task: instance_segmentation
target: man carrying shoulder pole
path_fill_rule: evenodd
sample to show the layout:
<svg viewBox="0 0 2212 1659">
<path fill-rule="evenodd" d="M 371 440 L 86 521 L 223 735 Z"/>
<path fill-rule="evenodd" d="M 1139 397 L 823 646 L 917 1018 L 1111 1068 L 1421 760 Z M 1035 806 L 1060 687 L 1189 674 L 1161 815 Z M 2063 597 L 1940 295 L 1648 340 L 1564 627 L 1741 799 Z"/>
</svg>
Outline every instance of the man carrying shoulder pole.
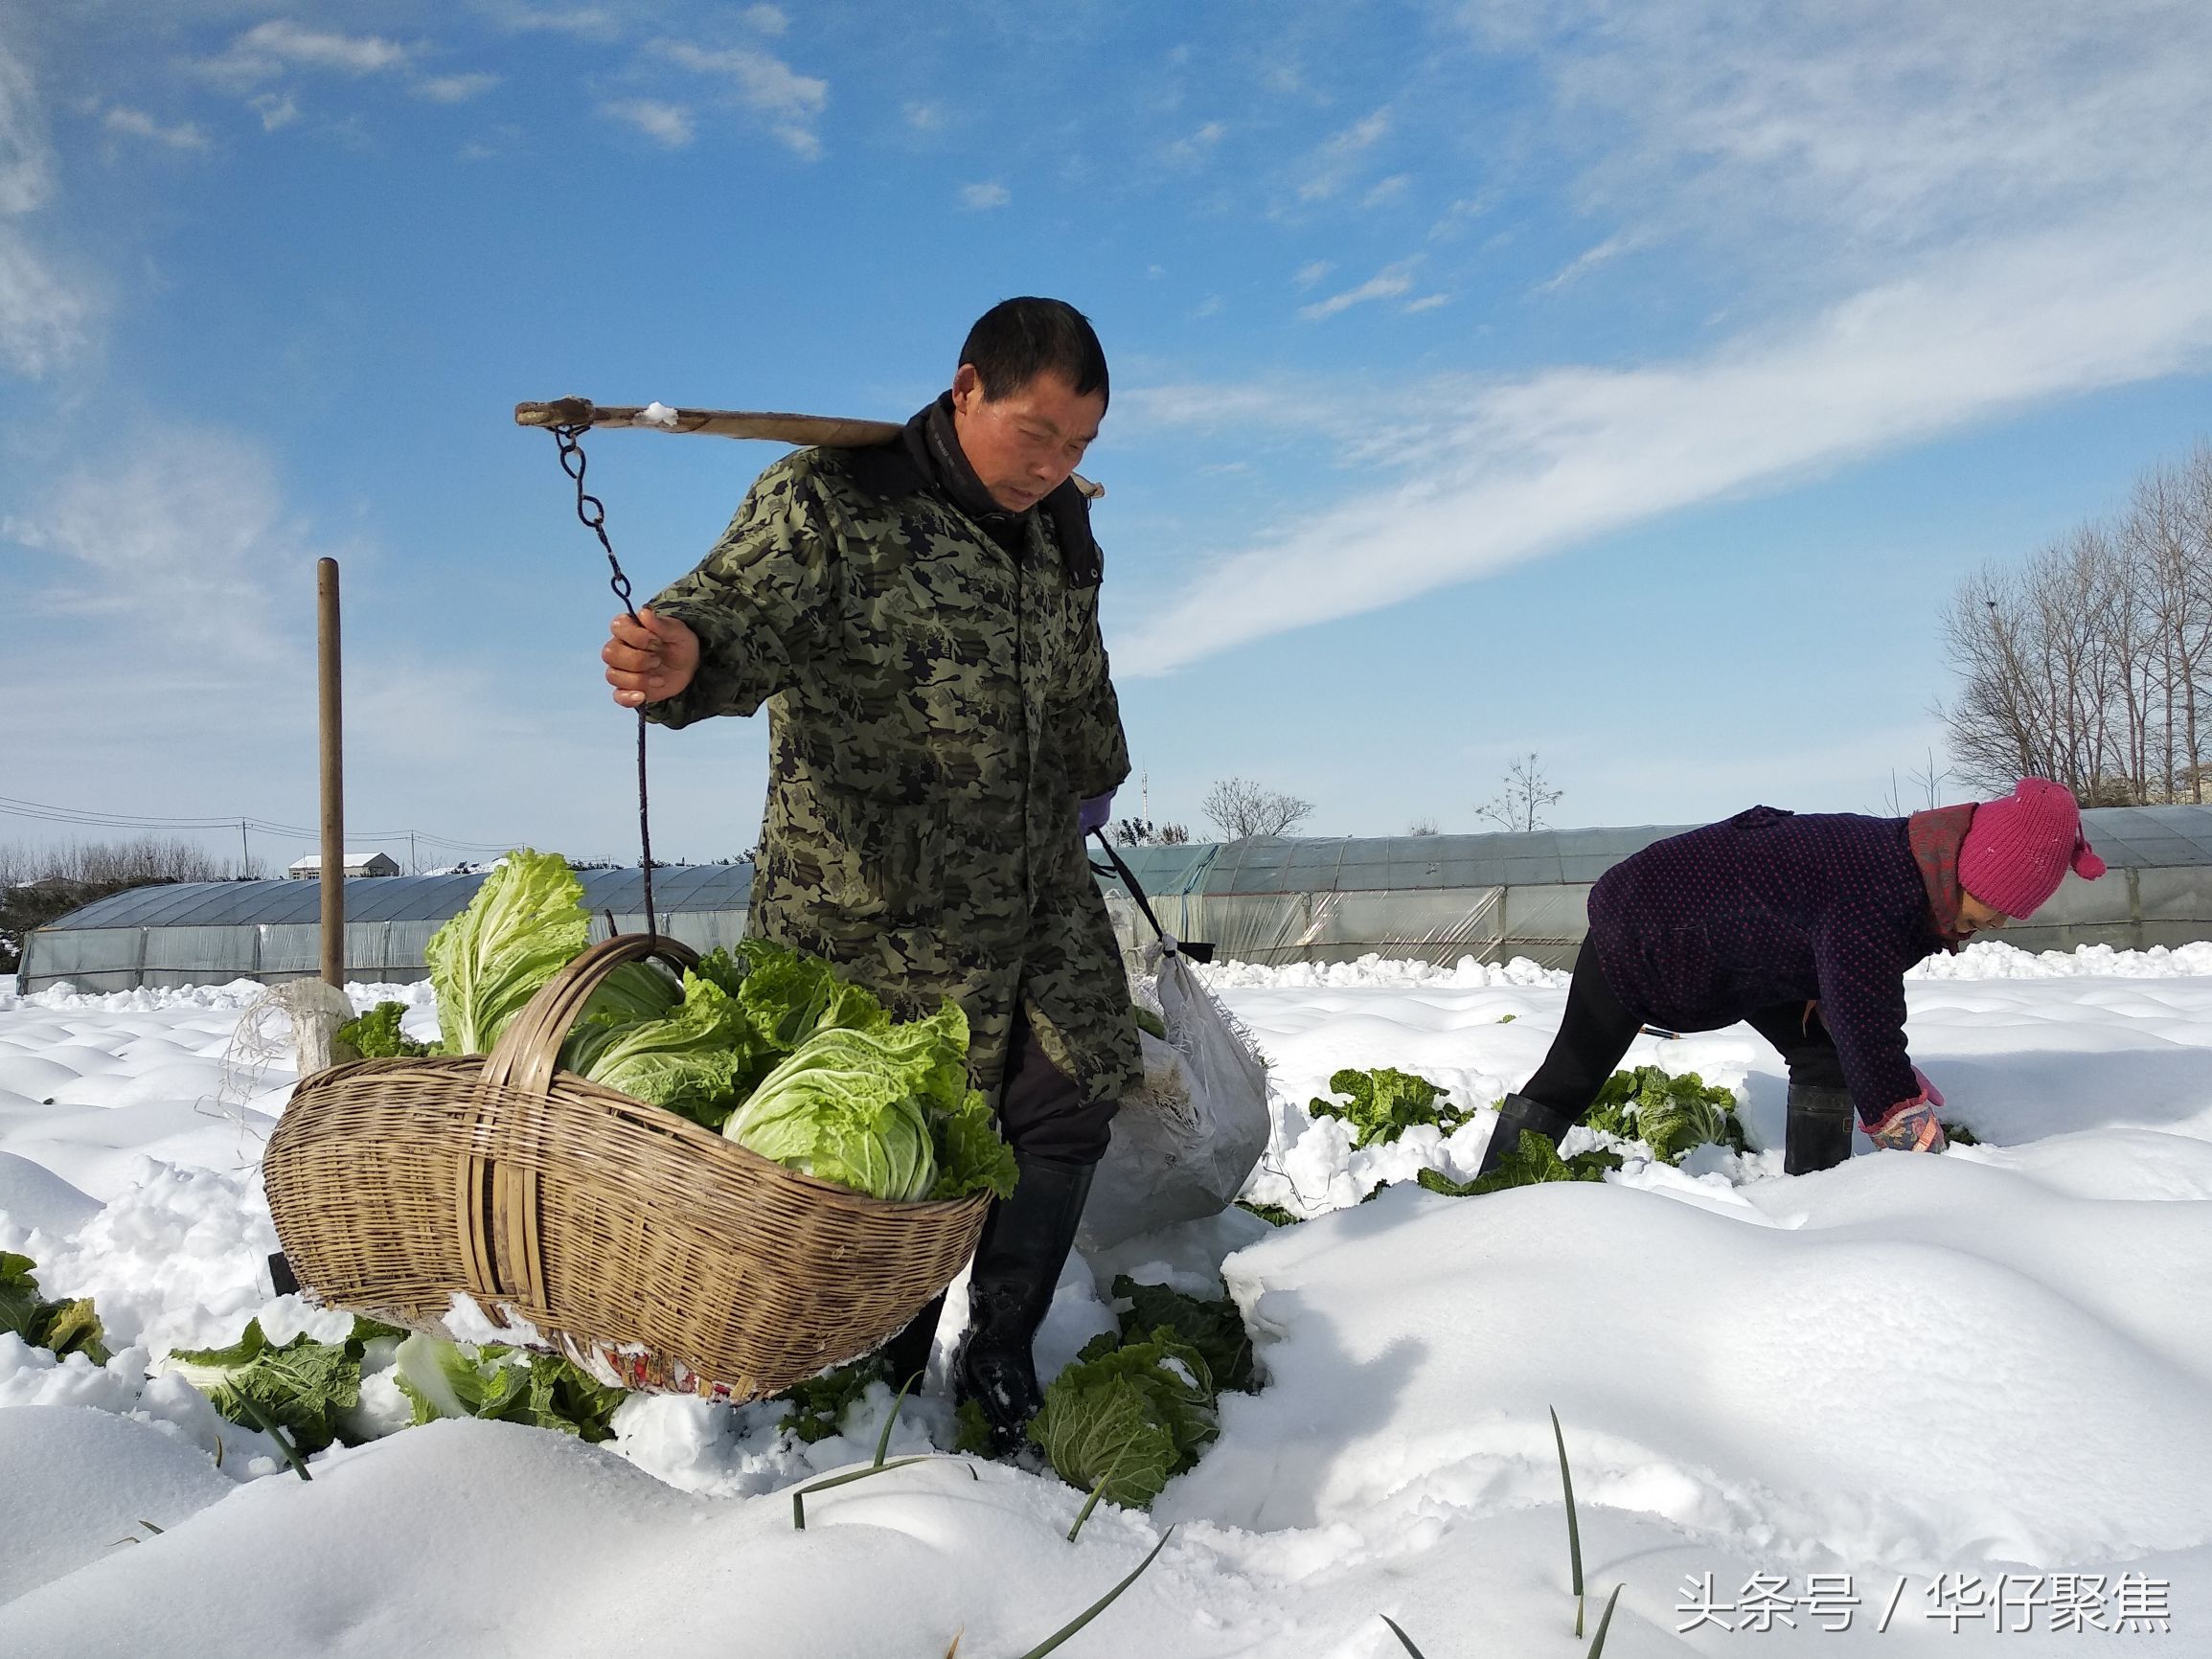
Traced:
<svg viewBox="0 0 2212 1659">
<path fill-rule="evenodd" d="M 1129 761 L 1097 618 L 1101 559 L 1073 473 L 1107 409 L 1107 364 L 1088 321 L 1062 301 L 1022 297 L 994 306 L 970 330 L 949 389 L 881 446 L 794 451 L 761 474 L 717 547 L 632 619 L 617 616 L 603 655 L 617 702 L 669 727 L 769 707 L 770 781 L 748 925 L 757 934 L 830 959 L 906 1018 L 957 999 L 970 1020 L 972 1082 L 993 1097 L 1020 1172 L 1014 1197 L 992 1207 L 970 1274 L 970 1319 L 956 1360 L 955 1393 L 977 1401 L 1008 1450 L 1040 1404 L 1031 1348 L 1065 1261 L 1118 1099 L 1142 1076 L 1132 1013 L 1116 943 L 1081 836 L 1104 821 Z M 894 1367 L 908 1375 L 925 1359 L 938 1304 L 892 1343 Z"/>
</svg>

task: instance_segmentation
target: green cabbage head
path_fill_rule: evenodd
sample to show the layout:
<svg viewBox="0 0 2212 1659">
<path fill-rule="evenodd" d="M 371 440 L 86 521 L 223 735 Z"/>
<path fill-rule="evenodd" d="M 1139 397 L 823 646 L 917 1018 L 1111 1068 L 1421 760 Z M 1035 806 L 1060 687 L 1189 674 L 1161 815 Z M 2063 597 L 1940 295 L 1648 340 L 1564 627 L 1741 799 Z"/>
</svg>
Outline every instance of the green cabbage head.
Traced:
<svg viewBox="0 0 2212 1659">
<path fill-rule="evenodd" d="M 880 1199 L 910 1200 L 929 1197 L 939 1178 L 931 1127 L 939 1120 L 963 1118 L 969 1110 L 967 1074 L 968 1022 L 958 1004 L 949 1002 L 924 1020 L 869 1030 L 832 1028 L 817 1031 L 773 1070 L 731 1117 L 723 1133 L 765 1158 Z"/>
</svg>

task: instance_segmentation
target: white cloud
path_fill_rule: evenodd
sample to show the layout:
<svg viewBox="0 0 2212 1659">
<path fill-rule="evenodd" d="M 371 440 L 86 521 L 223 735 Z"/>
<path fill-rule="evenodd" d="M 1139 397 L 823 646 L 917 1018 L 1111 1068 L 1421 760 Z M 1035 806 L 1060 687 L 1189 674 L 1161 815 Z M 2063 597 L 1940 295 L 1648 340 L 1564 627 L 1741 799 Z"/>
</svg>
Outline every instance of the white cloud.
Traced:
<svg viewBox="0 0 2212 1659">
<path fill-rule="evenodd" d="M 1315 150 L 1305 178 L 1297 186 L 1297 193 L 1302 200 L 1312 201 L 1334 195 L 1346 187 L 1358 170 L 1366 153 L 1389 132 L 1391 123 L 1390 112 L 1384 107 L 1334 134 Z"/>
<path fill-rule="evenodd" d="M 828 102 L 828 81 L 797 73 L 784 60 L 767 52 L 750 48 L 705 49 L 687 42 L 664 39 L 655 43 L 656 53 L 681 67 L 723 80 L 730 84 L 741 106 L 767 121 L 771 132 L 788 148 L 807 160 L 820 156 L 822 146 L 814 127 Z"/>
<path fill-rule="evenodd" d="M 1608 238 L 1580 254 L 1553 276 L 1539 285 L 1539 292 L 1554 292 L 1573 283 L 1588 272 L 1623 255 L 1647 245 L 1647 239 L 1633 235 L 1620 234 Z"/>
<path fill-rule="evenodd" d="M 1008 205 L 1012 199 L 1010 191 L 1001 183 L 992 181 L 974 183 L 963 187 L 959 193 L 962 206 L 969 211 L 988 211 Z"/>
<path fill-rule="evenodd" d="M 0 49 L 0 362 L 16 374 L 36 379 L 67 364 L 88 348 L 98 307 L 85 283 L 66 276 L 19 221 L 47 206 L 57 192 L 56 168 L 37 88 L 25 57 Z"/>
<path fill-rule="evenodd" d="M 1652 365 L 1560 365 L 1487 381 L 1433 381 L 1425 388 L 1323 387 L 1310 442 L 1361 429 L 1357 494 L 1315 502 L 1298 520 L 1230 550 L 1116 645 L 1117 666 L 1154 673 L 1243 641 L 1387 605 L 1701 501 L 1770 489 L 2046 401 L 2212 366 L 2212 124 L 2202 120 L 2212 51 L 2212 9 L 2191 0 L 2131 0 L 2096 9 L 2051 0 L 1859 0 L 1812 11 L 1785 0 L 1570 0 L 1538 9 L 1516 0 L 1471 0 L 1463 11 L 1494 48 L 1533 56 L 1557 91 L 1552 125 L 1580 164 L 1579 205 L 1625 226 L 1553 278 L 1554 287 L 1646 240 L 1664 238 L 1731 315 L 1757 319 L 1716 345 Z M 1173 399 L 1198 420 L 1237 398 L 1188 387 Z M 1383 294 L 1372 283 L 1307 308 L 1309 316 Z M 1357 127 L 1336 135 L 1322 160 L 1360 151 Z M 1347 418 L 1361 398 L 1382 420 Z"/>
<path fill-rule="evenodd" d="M 505 0 L 493 10 L 494 20 L 501 26 L 514 33 L 559 33 L 582 38 L 606 39 L 618 33 L 617 25 L 607 11 L 598 7 L 576 7 L 558 9 L 536 8 Z"/>
<path fill-rule="evenodd" d="M 1163 672 L 1222 648 L 1306 625 L 1371 610 L 1542 555 L 1603 532 L 1717 496 L 1768 486 L 2041 399 L 2212 365 L 2212 286 L 2201 279 L 2212 253 L 2212 223 L 2199 222 L 2154 257 L 2108 221 L 1992 246 L 1858 293 L 1800 326 L 1742 336 L 1703 358 L 1635 370 L 1560 368 L 1485 386 L 1438 384 L 1424 397 L 1393 394 L 1402 429 L 1371 439 L 1367 459 L 1403 461 L 1405 481 L 1329 507 L 1219 562 L 1116 646 L 1116 664 L 1131 673 Z M 1154 418 L 1227 419 L 1241 399 L 1190 389 L 1151 405 Z M 1334 420 L 1350 425 L 1340 400 L 1329 400 Z"/>
<path fill-rule="evenodd" d="M 1361 200 L 1362 208 L 1373 208 L 1385 205 L 1403 198 L 1408 192 L 1411 182 L 1410 174 L 1396 174 L 1379 181 L 1366 192 Z"/>
<path fill-rule="evenodd" d="M 1216 151 L 1228 128 L 1219 121 L 1206 123 L 1190 134 L 1168 145 L 1162 152 L 1165 159 L 1172 165 L 1189 167 L 1202 164 Z"/>
<path fill-rule="evenodd" d="M 1450 303 L 1451 295 L 1440 292 L 1426 295 L 1409 302 L 1402 309 L 1406 314 L 1417 314 L 1441 307 Z"/>
<path fill-rule="evenodd" d="M 54 158 L 37 92 L 27 59 L 13 51 L 0 50 L 0 215 L 30 214 L 45 204 L 55 191 Z"/>
<path fill-rule="evenodd" d="M 408 61 L 409 49 L 377 35 L 355 35 L 312 29 L 287 19 L 273 19 L 239 34 L 221 57 L 208 61 L 204 67 L 219 79 L 248 83 L 264 80 L 292 68 L 318 69 L 358 76 L 399 69 Z"/>
<path fill-rule="evenodd" d="M 667 148 L 680 148 L 692 144 L 696 128 L 690 111 L 683 106 L 648 99 L 604 102 L 600 107 L 603 113 L 629 125 Z"/>
<path fill-rule="evenodd" d="M 417 96 L 436 102 L 456 103 L 471 100 L 498 84 L 501 77 L 488 73 L 465 73 L 446 76 L 425 78 L 416 82 L 413 89 Z"/>
<path fill-rule="evenodd" d="M 202 662 L 213 678 L 254 670 L 284 654 L 285 630 L 275 625 L 274 597 L 295 585 L 306 595 L 305 574 L 314 556 L 304 527 L 286 511 L 273 465 L 260 446 L 228 432 L 174 426 L 147 433 L 63 471 L 33 503 L 0 520 L 0 533 L 20 545 L 52 555 L 52 582 L 32 601 L 36 610 L 99 625 L 111 645 L 179 665 Z"/>
<path fill-rule="evenodd" d="M 1293 276 L 1293 282 L 1301 288 L 1310 288 L 1315 285 L 1335 268 L 1332 262 L 1324 261 L 1315 261 L 1303 265 Z"/>
<path fill-rule="evenodd" d="M 932 103 L 910 102 L 904 105 L 903 113 L 908 125 L 915 131 L 927 132 L 939 130 L 944 126 L 944 116 L 940 107 Z"/>
<path fill-rule="evenodd" d="M 205 149 L 208 146 L 208 137 L 190 122 L 165 127 L 145 112 L 122 106 L 114 106 L 107 109 L 103 117 L 103 125 L 108 130 L 144 138 L 179 149 Z"/>
<path fill-rule="evenodd" d="M 89 346 L 98 306 L 81 284 L 67 278 L 13 225 L 0 220 L 0 361 L 24 377 L 40 378 L 73 361 Z"/>
<path fill-rule="evenodd" d="M 788 29 L 788 19 L 783 11 L 773 5 L 761 4 L 747 7 L 741 15 L 744 23 L 758 33 L 773 36 L 782 36 Z"/>
<path fill-rule="evenodd" d="M 1310 320 L 1321 320 L 1337 314 L 1355 306 L 1374 300 L 1390 298 L 1409 292 L 1414 282 L 1412 273 L 1418 260 L 1406 260 L 1386 267 L 1363 284 L 1300 308 L 1300 315 Z"/>
<path fill-rule="evenodd" d="M 291 94 L 262 93 L 250 100 L 249 106 L 258 116 L 265 132 L 274 132 L 293 124 L 300 119 L 300 109 Z"/>
</svg>

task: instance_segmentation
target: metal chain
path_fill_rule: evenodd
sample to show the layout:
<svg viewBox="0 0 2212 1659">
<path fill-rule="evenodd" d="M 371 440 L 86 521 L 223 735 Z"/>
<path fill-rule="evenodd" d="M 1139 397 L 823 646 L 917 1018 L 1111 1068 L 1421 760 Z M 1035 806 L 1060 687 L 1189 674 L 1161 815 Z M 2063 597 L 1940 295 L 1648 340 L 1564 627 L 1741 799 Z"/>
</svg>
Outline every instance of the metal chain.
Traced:
<svg viewBox="0 0 2212 1659">
<path fill-rule="evenodd" d="M 578 517 L 597 537 L 605 554 L 611 572 L 610 586 L 632 622 L 640 621 L 632 600 L 632 585 L 618 561 L 605 530 L 604 503 L 585 489 L 586 459 L 579 442 L 587 425 L 554 425 L 561 468 L 576 484 Z M 647 722 L 641 706 L 637 718 L 637 782 L 644 906 L 649 939 L 658 934 L 653 896 L 647 775 Z"/>
</svg>

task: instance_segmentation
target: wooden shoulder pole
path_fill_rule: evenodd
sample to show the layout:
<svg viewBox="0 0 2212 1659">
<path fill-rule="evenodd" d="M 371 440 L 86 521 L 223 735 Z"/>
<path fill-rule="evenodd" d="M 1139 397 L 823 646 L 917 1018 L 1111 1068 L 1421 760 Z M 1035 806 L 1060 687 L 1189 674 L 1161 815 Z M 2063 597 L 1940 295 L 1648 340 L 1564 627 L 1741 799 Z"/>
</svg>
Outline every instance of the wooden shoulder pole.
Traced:
<svg viewBox="0 0 2212 1659">
<path fill-rule="evenodd" d="M 346 973 L 345 850 L 342 776 L 339 568 L 336 560 L 327 557 L 318 560 L 317 577 L 321 812 L 320 829 L 320 955 L 322 979 L 332 987 L 343 988 Z"/>
</svg>

